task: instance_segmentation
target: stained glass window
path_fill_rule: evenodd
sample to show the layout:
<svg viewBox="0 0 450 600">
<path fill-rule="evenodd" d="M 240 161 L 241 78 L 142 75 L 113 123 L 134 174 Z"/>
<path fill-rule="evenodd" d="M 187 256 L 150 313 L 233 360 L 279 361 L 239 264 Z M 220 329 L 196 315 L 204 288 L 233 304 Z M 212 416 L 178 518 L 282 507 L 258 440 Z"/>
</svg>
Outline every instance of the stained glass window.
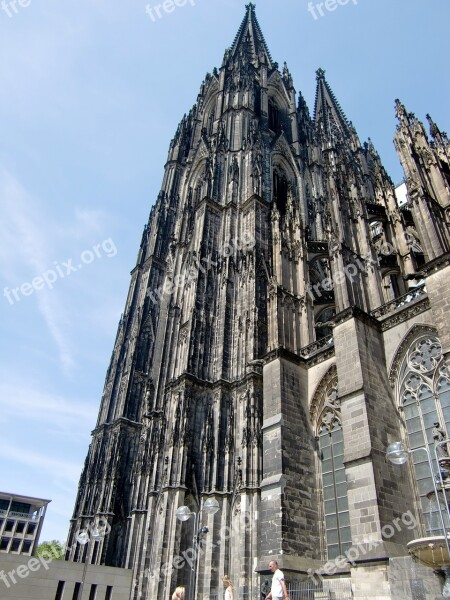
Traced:
<svg viewBox="0 0 450 600">
<path fill-rule="evenodd" d="M 327 557 L 331 560 L 344 553 L 351 545 L 351 538 L 346 478 L 344 463 L 344 448 L 343 433 L 340 418 L 339 402 L 335 380 L 335 385 L 331 385 L 327 391 L 325 404 L 320 417 L 319 442 L 322 477 L 325 527 L 327 544 Z"/>
<path fill-rule="evenodd" d="M 437 337 L 432 335 L 424 335 L 417 339 L 409 349 L 400 369 L 399 384 L 400 405 L 403 409 L 409 444 L 411 450 L 417 487 L 420 498 L 427 534 L 442 534 L 442 527 L 436 501 L 431 471 L 426 453 L 417 449 L 427 447 L 432 458 L 434 473 L 439 473 L 435 457 L 435 439 L 447 438 L 450 425 L 450 370 L 448 362 L 444 360 L 440 343 Z M 442 453 L 448 455 L 448 450 L 443 448 Z"/>
</svg>

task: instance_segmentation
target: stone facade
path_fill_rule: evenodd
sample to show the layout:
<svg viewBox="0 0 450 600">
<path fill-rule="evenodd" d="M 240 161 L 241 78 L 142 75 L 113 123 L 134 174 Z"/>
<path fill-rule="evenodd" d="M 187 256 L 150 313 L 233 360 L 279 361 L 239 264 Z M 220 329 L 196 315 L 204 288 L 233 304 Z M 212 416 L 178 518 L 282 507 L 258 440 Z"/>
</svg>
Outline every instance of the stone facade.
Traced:
<svg viewBox="0 0 450 600">
<path fill-rule="evenodd" d="M 184 116 L 171 143 L 161 190 L 144 231 L 107 375 L 99 415 L 81 479 L 68 541 L 68 559 L 133 569 L 131 599 L 167 599 L 178 584 L 191 587 L 193 519 L 180 523 L 175 512 L 182 504 L 200 515 L 200 525 L 208 528 L 197 563 L 195 598 L 206 599 L 222 594 L 221 576 L 229 574 L 241 598 L 258 600 L 268 560 L 278 558 L 292 587 L 314 585 L 317 599 L 337 577 L 351 577 L 354 599 L 436 598 L 442 584 L 432 570 L 411 565 L 405 544 L 427 532 L 423 490 L 412 468 L 401 469 L 385 461 L 385 446 L 398 439 L 408 443 L 411 422 L 409 379 L 400 380 L 408 364 L 441 397 L 449 380 L 450 331 L 446 315 L 450 289 L 450 153 L 448 139 L 430 118 L 431 138 L 420 122 L 397 100 L 398 129 L 395 142 L 406 176 L 409 203 L 399 207 L 393 185 L 371 141 L 362 144 L 339 105 L 321 69 L 317 70 L 317 92 L 313 118 L 301 94 L 296 94 L 287 64 L 280 70 L 271 57 L 251 2 L 231 48 L 226 50 L 221 68 L 206 76 L 194 107 Z M 102 517 L 112 527 L 95 556 L 82 557 L 74 541 L 77 532 Z M 214 495 L 221 509 L 213 516 L 201 512 L 205 501 Z M 448 428 L 444 403 L 431 416 Z M 420 583 L 423 595 L 407 596 Z"/>
</svg>

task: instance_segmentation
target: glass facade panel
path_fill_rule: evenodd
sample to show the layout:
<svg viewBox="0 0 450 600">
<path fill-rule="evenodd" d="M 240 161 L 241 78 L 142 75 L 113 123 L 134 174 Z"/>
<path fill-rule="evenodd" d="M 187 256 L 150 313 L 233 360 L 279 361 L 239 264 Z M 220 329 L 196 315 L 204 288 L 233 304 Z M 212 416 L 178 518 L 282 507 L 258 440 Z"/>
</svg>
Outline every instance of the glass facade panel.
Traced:
<svg viewBox="0 0 450 600">
<path fill-rule="evenodd" d="M 331 486 L 333 486 L 334 482 L 334 478 L 332 473 L 323 473 L 323 483 L 324 487 Z"/>
<path fill-rule="evenodd" d="M 13 501 L 11 505 L 11 511 L 27 514 L 29 514 L 31 509 L 31 505 L 29 503 L 25 503 L 14 501 Z"/>
<path fill-rule="evenodd" d="M 350 527 L 342 527 L 340 531 L 341 541 L 344 542 L 351 542 L 351 532 Z"/>
<path fill-rule="evenodd" d="M 8 537 L 2 537 L 0 541 L 0 550 L 5 551 L 8 549 L 9 541 L 10 543 L 10 538 Z"/>
<path fill-rule="evenodd" d="M 26 525 L 24 522 L 18 522 L 16 526 L 16 530 L 15 533 L 23 533 Z"/>
<path fill-rule="evenodd" d="M 333 515 L 327 515 L 325 518 L 326 529 L 332 529 L 337 528 L 337 515 L 335 514 Z"/>
<path fill-rule="evenodd" d="M 340 516 L 340 523 L 341 527 L 345 527 L 350 525 L 350 521 L 349 512 L 343 512 Z"/>
<path fill-rule="evenodd" d="M 336 512 L 336 502 L 333 498 L 333 500 L 324 502 L 325 508 L 325 513 L 326 515 L 331 514 L 335 514 Z"/>
<path fill-rule="evenodd" d="M 328 557 L 329 560 L 332 560 L 338 557 L 341 553 L 340 549 L 340 545 L 327 545 L 327 549 Z"/>
</svg>

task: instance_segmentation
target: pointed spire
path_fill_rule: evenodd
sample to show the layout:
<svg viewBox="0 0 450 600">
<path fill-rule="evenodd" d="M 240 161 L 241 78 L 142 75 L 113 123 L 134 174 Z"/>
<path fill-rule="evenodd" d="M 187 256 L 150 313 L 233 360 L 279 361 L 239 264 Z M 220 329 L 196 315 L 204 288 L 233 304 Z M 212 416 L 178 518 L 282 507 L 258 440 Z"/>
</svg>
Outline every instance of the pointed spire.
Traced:
<svg viewBox="0 0 450 600">
<path fill-rule="evenodd" d="M 266 62 L 270 69 L 272 68 L 273 62 L 263 35 L 255 14 L 255 4 L 250 2 L 246 7 L 246 13 L 227 57 L 234 57 L 242 49 L 251 55 L 251 60 L 253 63 L 262 62 Z"/>
<path fill-rule="evenodd" d="M 298 104 L 297 108 L 299 115 L 300 119 L 303 118 L 307 119 L 309 122 L 310 118 L 310 114 L 308 106 L 304 97 L 300 91 L 299 90 L 298 97 Z"/>
<path fill-rule="evenodd" d="M 438 127 L 429 114 L 425 114 L 428 121 L 430 130 L 430 133 L 433 138 L 435 138 L 441 135 L 441 133 Z"/>
<path fill-rule="evenodd" d="M 293 87 L 293 80 L 290 72 L 286 62 L 284 62 L 284 64 L 282 72 L 282 78 L 287 88 L 289 89 Z"/>
<path fill-rule="evenodd" d="M 402 124 L 409 125 L 410 120 L 413 116 L 412 114 L 407 112 L 405 107 L 403 103 L 398 99 L 395 100 L 396 116 L 398 120 L 399 120 L 401 125 Z"/>
<path fill-rule="evenodd" d="M 320 68 L 316 71 L 317 87 L 316 94 L 314 119 L 316 126 L 322 127 L 324 132 L 328 134 L 337 132 L 350 133 L 350 129 L 349 124 L 334 94 L 325 78 L 325 71 Z"/>
<path fill-rule="evenodd" d="M 426 117 L 428 121 L 429 125 L 430 133 L 433 139 L 436 144 L 441 144 L 445 147 L 449 147 L 449 140 L 446 132 L 440 130 L 436 123 L 433 120 L 429 114 L 427 114 Z"/>
</svg>

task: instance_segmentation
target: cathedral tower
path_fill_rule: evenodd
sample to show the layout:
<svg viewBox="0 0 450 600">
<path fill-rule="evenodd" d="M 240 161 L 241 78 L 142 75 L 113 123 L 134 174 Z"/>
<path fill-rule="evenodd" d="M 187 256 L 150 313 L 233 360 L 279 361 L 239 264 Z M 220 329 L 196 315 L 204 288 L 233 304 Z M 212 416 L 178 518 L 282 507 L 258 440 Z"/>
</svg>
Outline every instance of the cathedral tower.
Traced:
<svg viewBox="0 0 450 600">
<path fill-rule="evenodd" d="M 423 264 L 449 251 L 449 140 L 431 121 L 434 143 L 430 144 L 422 125 L 398 103 L 399 126 L 396 141 L 410 192 L 410 205 L 400 209 L 392 184 L 371 141 L 362 144 L 335 97 L 322 69 L 318 69 L 315 108 L 312 117 L 301 94 L 297 96 L 289 69 L 273 62 L 251 2 L 231 48 L 226 50 L 221 68 L 205 75 L 195 106 L 182 118 L 169 149 L 161 190 L 145 227 L 107 374 L 98 418 L 80 482 L 69 538 L 70 560 L 133 568 L 133 599 L 167 599 L 175 587 L 190 581 L 191 563 L 185 557 L 192 544 L 193 523 L 176 520 L 176 510 L 184 504 L 197 514 L 211 496 L 220 504 L 216 515 L 201 514 L 201 525 L 208 528 L 198 565 L 197 598 L 210 598 L 221 589 L 221 577 L 228 572 L 242 598 L 259 598 L 260 573 L 270 558 L 284 559 L 284 567 L 299 577 L 358 542 L 381 540 L 382 528 L 409 507 L 415 511 L 411 480 L 397 477 L 380 451 L 403 431 L 389 381 L 381 309 L 409 293 L 424 276 Z M 101 517 L 109 522 L 111 532 L 85 556 L 74 542 L 76 533 Z M 341 475 L 331 494 L 323 479 L 327 451 L 334 448 L 333 476 Z M 403 545 L 411 532 L 400 531 L 390 541 Z M 377 561 L 389 561 L 389 549 L 382 545 Z M 396 496 L 383 488 L 395 480 Z"/>
</svg>

